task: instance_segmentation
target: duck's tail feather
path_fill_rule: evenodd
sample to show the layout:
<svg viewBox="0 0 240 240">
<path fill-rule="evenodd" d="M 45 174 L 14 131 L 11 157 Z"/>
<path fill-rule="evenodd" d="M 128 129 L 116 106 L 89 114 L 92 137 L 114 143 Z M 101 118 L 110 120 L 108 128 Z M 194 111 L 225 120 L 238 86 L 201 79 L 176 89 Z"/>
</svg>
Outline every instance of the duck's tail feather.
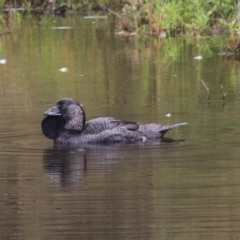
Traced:
<svg viewBox="0 0 240 240">
<path fill-rule="evenodd" d="M 188 125 L 188 123 L 186 122 L 182 122 L 184 123 L 179 123 L 167 126 L 165 126 L 160 130 L 161 138 L 163 138 L 167 131 L 178 127 Z"/>
<path fill-rule="evenodd" d="M 182 122 L 184 123 L 179 123 L 167 126 L 164 126 L 163 131 L 168 130 L 182 126 L 188 125 L 188 123 L 186 122 Z"/>
</svg>

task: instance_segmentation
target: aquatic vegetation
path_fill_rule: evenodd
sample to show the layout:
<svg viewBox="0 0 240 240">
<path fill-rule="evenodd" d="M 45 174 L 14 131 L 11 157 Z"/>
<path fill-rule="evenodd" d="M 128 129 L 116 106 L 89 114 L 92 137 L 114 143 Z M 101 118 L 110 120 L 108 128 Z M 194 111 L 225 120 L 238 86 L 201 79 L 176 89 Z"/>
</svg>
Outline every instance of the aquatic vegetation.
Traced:
<svg viewBox="0 0 240 240">
<path fill-rule="evenodd" d="M 239 21 L 236 21 L 231 27 L 231 20 L 237 19 L 239 8 L 239 4 L 234 4 L 232 0 L 224 1 L 217 0 L 213 1 L 201 1 L 197 0 L 191 1 L 163 0 L 159 1 L 141 0 L 128 0 L 122 8 L 121 13 L 122 19 L 120 20 L 123 29 L 129 28 L 135 30 L 147 30 L 153 35 L 157 35 L 164 31 L 169 35 L 187 34 L 194 35 L 202 35 L 211 32 L 217 32 L 216 28 L 220 33 L 224 25 L 228 27 L 229 32 L 233 28 L 235 28 Z"/>
<path fill-rule="evenodd" d="M 224 1 L 220 0 L 211 0 L 207 1 L 193 0 L 194 1 L 162 0 L 155 1 L 149 0 L 128 0 L 124 1 L 118 0 L 113 1 L 107 0 L 92 1 L 86 0 L 79 1 L 75 0 L 48 0 L 41 3 L 38 1 L 18 0 L 20 1 L 0 0 L 0 4 L 5 12 L 15 11 L 20 12 L 25 12 L 42 13 L 48 10 L 53 13 L 55 12 L 62 13 L 62 11 L 54 11 L 57 9 L 63 8 L 63 16 L 67 10 L 84 12 L 89 11 L 113 15 L 117 18 L 117 26 L 119 31 L 123 30 L 131 32 L 141 32 L 160 37 L 175 36 L 181 34 L 198 36 L 208 34 L 219 34 L 227 32 L 234 35 L 239 27 L 239 21 L 240 5 L 237 1 L 229 0 Z"/>
<path fill-rule="evenodd" d="M 218 46 L 224 50 L 226 54 L 233 53 L 233 55 L 239 54 L 240 14 L 240 2 L 229 0 L 225 1 L 217 0 L 202 1 L 198 0 L 190 1 L 166 0 L 155 1 L 147 0 L 128 0 L 123 6 L 121 10 L 121 16 L 119 19 L 117 28 L 132 32 L 137 32 L 160 38 L 175 37 L 180 35 L 197 37 L 217 35 L 223 35 L 228 36 L 227 41 L 225 44 Z"/>
<path fill-rule="evenodd" d="M 224 1 L 220 0 L 207 0 L 209 1 L 191 0 L 182 1 L 174 0 L 160 0 L 156 1 L 148 0 L 116 0 L 112 1 L 108 0 L 102 0 L 94 1 L 84 0 L 80 1 L 76 0 L 50 0 L 40 1 L 34 0 L 30 1 L 26 0 L 0 0 L 0 6 L 2 6 L 2 12 L 0 15 L 0 35 L 9 33 L 21 23 L 23 17 L 31 15 L 36 15 L 40 24 L 43 22 L 43 15 L 57 15 L 64 16 L 68 14 L 77 13 L 81 12 L 90 19 L 109 19 L 115 23 L 115 35 L 119 37 L 131 37 L 136 35 L 141 38 L 145 38 L 153 37 L 159 39 L 182 36 L 185 38 L 199 38 L 205 36 L 220 35 L 227 36 L 226 41 L 217 46 L 223 49 L 226 56 L 239 56 L 240 14 L 240 4 L 238 1 L 228 0 Z M 174 59 L 178 54 L 178 48 L 171 48 L 171 41 L 164 44 L 169 46 L 168 58 Z"/>
</svg>

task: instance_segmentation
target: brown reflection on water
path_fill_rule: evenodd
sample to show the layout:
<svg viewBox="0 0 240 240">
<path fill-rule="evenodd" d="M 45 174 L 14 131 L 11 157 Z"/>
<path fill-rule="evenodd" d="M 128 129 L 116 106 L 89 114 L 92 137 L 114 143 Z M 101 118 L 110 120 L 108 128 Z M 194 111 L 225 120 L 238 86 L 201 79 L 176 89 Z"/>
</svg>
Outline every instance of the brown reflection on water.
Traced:
<svg viewBox="0 0 240 240">
<path fill-rule="evenodd" d="M 19 157 L 20 164 L 9 164 L 10 170 L 8 175 L 0 174 L 4 180 L 1 188 L 3 199 L 1 203 L 1 208 L 5 214 L 1 216 L 1 227 L 7 231 L 1 232 L 1 236 L 12 236 L 10 229 L 16 234 L 16 238 L 24 239 L 37 236 L 41 238 L 73 239 L 77 237 L 107 239 L 117 238 L 142 239 L 169 239 L 199 239 L 199 237 L 217 239 L 236 238 L 239 233 L 238 226 L 240 213 L 239 208 L 239 162 L 233 157 L 228 159 L 231 166 L 226 165 L 225 157 L 219 157 L 216 150 L 211 151 L 211 163 L 200 151 L 193 156 L 192 146 L 185 143 L 169 143 L 171 144 L 140 146 L 133 145 L 126 147 L 105 147 L 89 148 L 84 151 L 80 149 L 62 150 L 50 150 L 44 153 L 42 162 L 36 163 L 25 157 L 25 161 Z M 59 160 L 55 158 L 59 155 Z"/>
<path fill-rule="evenodd" d="M 197 61 L 193 58 L 203 45 L 187 46 L 181 41 L 169 39 L 163 41 L 136 39 L 120 39 L 115 37 L 109 21 L 87 21 L 81 18 L 44 19 L 40 25 L 33 19 L 20 24 L 18 30 L 7 36 L 1 37 L 0 58 L 7 58 L 7 64 L 0 66 L 0 189 L 0 239 L 172 239 L 239 239 L 240 214 L 239 129 L 240 110 L 239 105 L 239 63 L 235 61 L 227 62 L 214 53 L 205 56 L 202 51 L 203 61 Z M 171 123 L 188 121 L 190 126 L 177 129 L 169 133 L 168 137 L 177 140 L 160 143 L 139 144 L 126 146 L 98 146 L 80 147 L 76 149 L 55 149 L 51 141 L 42 136 L 40 126 L 44 111 L 59 97 L 71 96 L 82 102 L 87 113 L 87 118 L 110 115 L 119 118 L 147 122 Z M 179 56 L 176 61 L 165 62 L 171 57 L 167 46 L 177 47 Z M 200 80 L 202 79 L 210 89 L 211 101 L 207 102 L 206 91 Z M 227 97 L 224 106 L 221 96 L 221 83 L 227 91 Z M 62 30 L 52 29 L 57 26 L 70 26 L 73 28 Z M 58 70 L 63 67 L 67 67 L 68 71 L 64 73 Z M 170 118 L 165 117 L 165 113 L 172 113 Z"/>
</svg>

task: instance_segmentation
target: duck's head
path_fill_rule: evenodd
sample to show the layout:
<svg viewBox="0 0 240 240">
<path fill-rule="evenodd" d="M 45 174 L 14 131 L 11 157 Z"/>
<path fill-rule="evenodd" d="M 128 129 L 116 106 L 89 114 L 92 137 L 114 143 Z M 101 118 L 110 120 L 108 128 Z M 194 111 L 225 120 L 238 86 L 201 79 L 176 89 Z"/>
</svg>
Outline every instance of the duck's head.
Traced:
<svg viewBox="0 0 240 240">
<path fill-rule="evenodd" d="M 85 123 L 85 114 L 84 110 L 81 105 L 78 102 L 71 98 L 64 98 L 57 101 L 56 104 L 46 111 L 44 113 L 46 116 L 42 122 L 42 130 L 45 136 L 46 136 L 53 139 L 59 136 L 60 132 L 66 131 L 73 131 L 80 132 L 83 130 Z"/>
</svg>

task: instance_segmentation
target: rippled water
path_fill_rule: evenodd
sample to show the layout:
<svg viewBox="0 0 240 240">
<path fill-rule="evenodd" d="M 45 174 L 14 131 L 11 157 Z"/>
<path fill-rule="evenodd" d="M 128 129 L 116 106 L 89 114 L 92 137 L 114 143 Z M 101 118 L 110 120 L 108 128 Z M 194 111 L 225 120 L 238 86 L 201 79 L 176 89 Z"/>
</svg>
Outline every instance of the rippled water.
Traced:
<svg viewBox="0 0 240 240">
<path fill-rule="evenodd" d="M 159 41 L 115 38 L 112 25 L 108 20 L 94 21 L 80 18 L 44 19 L 40 25 L 33 19 L 27 19 L 12 34 L 1 37 L 0 58 L 6 58 L 7 63 L 0 66 L 0 110 L 0 211 L 0 239 L 172 239 L 239 239 L 240 235 L 240 146 L 239 63 L 235 61 L 227 61 L 215 53 L 205 56 L 203 50 L 203 61 L 193 60 L 199 48 L 190 46 L 182 48 L 182 55 L 174 62 L 165 62 L 167 40 Z M 110 146 L 95 146 L 72 148 L 54 148 L 52 142 L 42 135 L 40 125 L 44 111 L 58 99 L 67 96 L 75 98 L 84 104 L 88 118 L 100 116 L 110 116 L 142 122 L 160 122 L 168 124 L 188 120 L 189 126 L 180 128 L 168 134 L 168 141 L 151 143 Z M 211 100 L 209 104 L 201 78 L 210 89 Z M 226 101 L 221 100 L 221 83 L 227 92 Z M 63 67 L 67 68 L 67 72 L 58 71 Z M 166 117 L 166 113 L 171 113 L 171 118 Z"/>
</svg>

